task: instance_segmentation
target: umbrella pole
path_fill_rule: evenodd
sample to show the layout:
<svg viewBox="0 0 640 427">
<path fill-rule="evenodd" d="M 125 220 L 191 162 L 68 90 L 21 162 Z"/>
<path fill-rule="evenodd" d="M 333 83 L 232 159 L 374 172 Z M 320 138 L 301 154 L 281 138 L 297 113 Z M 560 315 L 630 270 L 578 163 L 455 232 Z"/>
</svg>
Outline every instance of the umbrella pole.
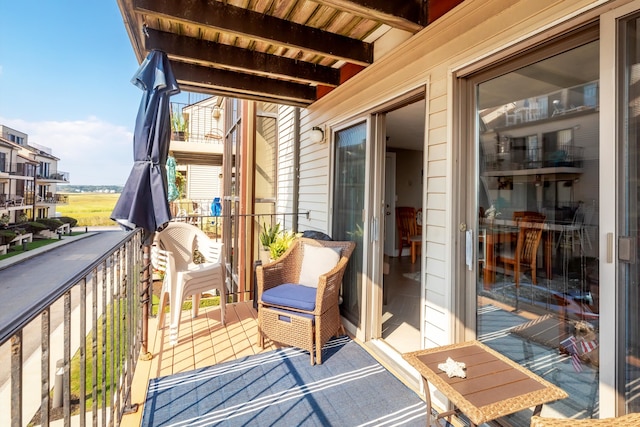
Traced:
<svg viewBox="0 0 640 427">
<path fill-rule="evenodd" d="M 141 294 L 142 316 L 141 351 L 140 356 L 140 360 L 144 360 L 147 361 L 152 359 L 152 355 L 148 350 L 148 332 L 149 310 L 149 301 L 150 297 L 149 290 L 152 277 L 150 273 L 151 264 L 150 261 L 150 245 L 145 242 L 143 245 L 143 271 L 142 284 L 143 288 Z"/>
</svg>

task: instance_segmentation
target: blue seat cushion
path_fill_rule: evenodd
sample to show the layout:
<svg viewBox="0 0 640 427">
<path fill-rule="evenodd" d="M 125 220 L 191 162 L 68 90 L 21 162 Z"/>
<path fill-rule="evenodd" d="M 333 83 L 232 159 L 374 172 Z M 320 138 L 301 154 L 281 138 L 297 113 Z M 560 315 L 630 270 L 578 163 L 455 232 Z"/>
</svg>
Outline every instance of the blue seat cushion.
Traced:
<svg viewBox="0 0 640 427">
<path fill-rule="evenodd" d="M 263 292 L 261 299 L 264 303 L 278 305 L 284 307 L 289 307 L 301 310 L 312 311 L 315 309 L 316 295 L 317 289 L 311 287 L 289 283 L 276 286 Z"/>
</svg>

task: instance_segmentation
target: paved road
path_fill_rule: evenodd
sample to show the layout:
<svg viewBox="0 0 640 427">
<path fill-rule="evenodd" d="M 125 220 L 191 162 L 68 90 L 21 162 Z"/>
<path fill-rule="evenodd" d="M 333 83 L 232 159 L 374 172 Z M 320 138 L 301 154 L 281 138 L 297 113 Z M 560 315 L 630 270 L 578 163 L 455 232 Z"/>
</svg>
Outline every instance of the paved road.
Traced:
<svg viewBox="0 0 640 427">
<path fill-rule="evenodd" d="M 17 316 L 31 309 L 37 300 L 54 291 L 80 271 L 101 257 L 104 253 L 126 237 L 127 233 L 116 229 L 106 231 L 102 231 L 51 249 L 23 261 L 4 268 L 0 272 L 0 331 L 7 327 Z M 38 318 L 25 328 L 23 335 L 23 353 L 26 359 L 40 344 L 40 323 Z M 0 347 L 0 385 L 4 383 L 9 374 L 8 343 Z M 51 313 L 51 331 L 62 322 L 62 304 L 54 304 Z"/>
</svg>

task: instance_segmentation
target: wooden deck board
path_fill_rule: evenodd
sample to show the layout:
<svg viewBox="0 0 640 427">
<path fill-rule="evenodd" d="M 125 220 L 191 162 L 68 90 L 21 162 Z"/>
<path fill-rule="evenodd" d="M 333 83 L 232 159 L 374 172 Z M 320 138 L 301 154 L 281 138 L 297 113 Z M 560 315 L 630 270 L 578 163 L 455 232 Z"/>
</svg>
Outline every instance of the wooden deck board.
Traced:
<svg viewBox="0 0 640 427">
<path fill-rule="evenodd" d="M 140 426 L 147 387 L 149 379 L 208 366 L 271 350 L 279 347 L 268 343 L 263 351 L 257 344 L 257 312 L 253 309 L 252 301 L 229 304 L 226 307 L 226 326 L 221 324 L 219 307 L 209 307 L 200 309 L 199 316 L 192 320 L 190 310 L 182 312 L 178 342 L 174 347 L 169 344 L 168 318 L 163 329 L 157 330 L 157 318 L 149 318 L 149 339 L 148 350 L 152 355 L 151 361 L 138 360 L 133 380 L 132 395 L 132 403 L 139 405 L 137 412 L 123 416 L 122 426 Z"/>
</svg>

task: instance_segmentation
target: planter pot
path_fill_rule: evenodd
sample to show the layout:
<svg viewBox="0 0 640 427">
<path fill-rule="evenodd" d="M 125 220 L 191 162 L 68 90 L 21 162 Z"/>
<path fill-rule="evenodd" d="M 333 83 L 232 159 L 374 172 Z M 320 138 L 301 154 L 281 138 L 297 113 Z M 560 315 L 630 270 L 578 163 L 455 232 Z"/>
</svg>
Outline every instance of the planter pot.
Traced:
<svg viewBox="0 0 640 427">
<path fill-rule="evenodd" d="M 270 251 L 267 249 L 261 249 L 259 252 L 259 258 L 263 265 L 271 262 L 272 261 L 270 257 Z"/>
<path fill-rule="evenodd" d="M 171 139 L 177 141 L 185 141 L 185 132 L 183 131 L 173 131 L 172 134 Z"/>
</svg>

